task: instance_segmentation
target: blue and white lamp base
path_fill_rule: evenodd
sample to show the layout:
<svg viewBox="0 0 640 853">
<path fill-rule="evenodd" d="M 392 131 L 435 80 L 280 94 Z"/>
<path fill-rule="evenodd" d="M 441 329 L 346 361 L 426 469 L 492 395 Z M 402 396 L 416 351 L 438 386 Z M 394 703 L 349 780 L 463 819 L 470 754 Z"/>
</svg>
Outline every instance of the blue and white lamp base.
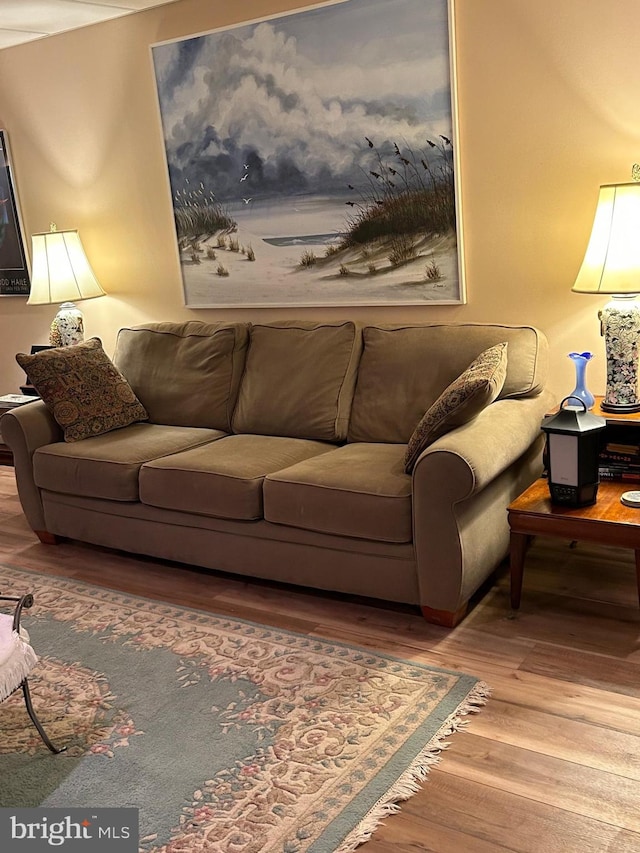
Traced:
<svg viewBox="0 0 640 853">
<path fill-rule="evenodd" d="M 640 399 L 638 395 L 638 343 L 640 339 L 640 306 L 635 298 L 635 293 L 628 296 L 616 296 L 607 303 L 599 314 L 602 332 L 605 338 L 607 365 L 607 374 L 606 391 L 601 407 L 605 411 L 613 413 L 630 413 L 640 411 Z"/>
</svg>

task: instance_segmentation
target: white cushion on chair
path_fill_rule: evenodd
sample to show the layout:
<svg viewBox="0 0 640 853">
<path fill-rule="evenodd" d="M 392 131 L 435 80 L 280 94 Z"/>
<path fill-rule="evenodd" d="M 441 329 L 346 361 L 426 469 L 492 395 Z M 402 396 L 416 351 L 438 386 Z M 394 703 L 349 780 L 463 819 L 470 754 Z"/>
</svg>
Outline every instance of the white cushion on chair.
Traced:
<svg viewBox="0 0 640 853">
<path fill-rule="evenodd" d="M 18 687 L 37 663 L 37 657 L 29 642 L 28 634 L 21 629 L 20 634 L 13 630 L 13 615 L 0 614 L 0 701 L 4 700 Z"/>
</svg>

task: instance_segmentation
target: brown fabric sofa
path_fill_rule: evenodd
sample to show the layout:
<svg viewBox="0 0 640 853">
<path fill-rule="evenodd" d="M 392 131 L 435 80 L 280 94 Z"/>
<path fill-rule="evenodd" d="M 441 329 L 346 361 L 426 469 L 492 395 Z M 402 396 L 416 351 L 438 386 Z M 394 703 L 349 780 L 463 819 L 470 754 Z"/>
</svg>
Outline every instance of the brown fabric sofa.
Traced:
<svg viewBox="0 0 640 853">
<path fill-rule="evenodd" d="M 205 324 L 193 321 L 181 324 L 161 323 L 120 330 L 113 359 L 150 415 L 149 420 L 76 442 L 65 442 L 54 418 L 40 400 L 7 413 L 2 420 L 2 436 L 13 452 L 20 499 L 30 525 L 45 543 L 64 537 L 188 564 L 312 587 L 419 605 L 428 620 L 452 626 L 462 618 L 471 597 L 508 551 L 507 504 L 541 473 L 541 420 L 552 402 L 544 387 L 547 369 L 547 339 L 535 328 L 484 324 L 358 325 L 351 322 L 315 324 L 306 322 Z M 445 388 L 488 346 L 508 342 L 508 371 L 500 397 L 471 421 L 436 440 L 420 456 L 411 476 L 404 471 L 406 444 L 420 419 Z"/>
</svg>

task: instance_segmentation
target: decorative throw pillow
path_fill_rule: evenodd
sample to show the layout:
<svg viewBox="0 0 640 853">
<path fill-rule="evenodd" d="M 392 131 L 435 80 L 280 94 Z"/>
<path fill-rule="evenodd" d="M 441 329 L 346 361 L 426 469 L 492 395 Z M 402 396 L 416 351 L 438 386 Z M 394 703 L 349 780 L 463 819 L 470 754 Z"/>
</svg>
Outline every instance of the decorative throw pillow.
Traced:
<svg viewBox="0 0 640 853">
<path fill-rule="evenodd" d="M 33 355 L 18 353 L 16 359 L 64 432 L 65 441 L 70 442 L 105 433 L 148 418 L 147 413 L 126 380 L 113 364 L 102 348 L 100 339 L 92 338 L 87 341 L 71 346 L 48 349 Z"/>
<path fill-rule="evenodd" d="M 446 388 L 424 415 L 410 438 L 405 458 L 405 472 L 411 473 L 420 454 L 439 437 L 474 418 L 487 406 L 497 398 L 505 382 L 507 366 L 507 342 L 490 347 L 480 354 L 461 375 Z"/>
</svg>

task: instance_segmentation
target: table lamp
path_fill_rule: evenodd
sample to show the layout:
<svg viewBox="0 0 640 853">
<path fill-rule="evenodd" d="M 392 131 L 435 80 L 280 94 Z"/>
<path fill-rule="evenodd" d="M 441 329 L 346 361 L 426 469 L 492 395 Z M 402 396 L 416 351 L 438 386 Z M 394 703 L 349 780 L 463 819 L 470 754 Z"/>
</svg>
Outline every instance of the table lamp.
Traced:
<svg viewBox="0 0 640 853">
<path fill-rule="evenodd" d="M 96 278 L 86 256 L 77 230 L 58 231 L 53 223 L 50 232 L 32 234 L 32 268 L 31 291 L 27 304 L 53 304 L 62 303 L 51 325 L 50 342 L 52 346 L 65 346 L 80 343 L 84 338 L 83 315 L 74 302 L 106 295 Z"/>
<path fill-rule="evenodd" d="M 606 392 L 601 407 L 605 412 L 624 413 L 640 411 L 640 399 L 638 395 L 638 342 L 640 338 L 640 306 L 635 298 L 640 291 L 640 182 L 601 185 L 591 235 L 583 261 L 572 290 L 580 293 L 609 294 L 613 298 L 600 310 L 601 332 L 605 338 L 607 369 Z M 639 171 L 634 166 L 634 176 Z"/>
</svg>

